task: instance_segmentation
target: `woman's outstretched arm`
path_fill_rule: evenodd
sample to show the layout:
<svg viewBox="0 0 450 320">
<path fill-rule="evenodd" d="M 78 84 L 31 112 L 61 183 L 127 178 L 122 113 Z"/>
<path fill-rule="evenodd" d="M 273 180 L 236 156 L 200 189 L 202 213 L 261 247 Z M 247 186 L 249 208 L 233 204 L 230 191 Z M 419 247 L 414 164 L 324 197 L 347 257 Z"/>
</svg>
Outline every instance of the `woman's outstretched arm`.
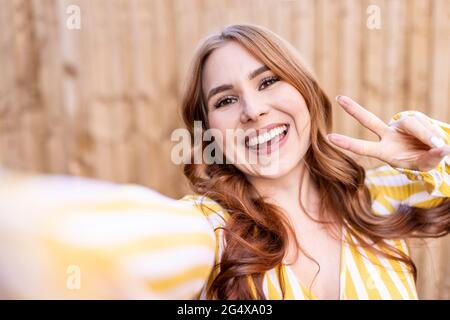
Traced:
<svg viewBox="0 0 450 320">
<path fill-rule="evenodd" d="M 168 198 L 150 189 L 135 185 L 122 185 L 83 178 L 49 175 L 25 175 L 0 170 L 0 297 L 6 299 L 172 299 L 187 299 L 196 297 L 206 282 L 214 264 L 215 240 L 214 232 L 202 213 L 186 203 Z"/>
</svg>

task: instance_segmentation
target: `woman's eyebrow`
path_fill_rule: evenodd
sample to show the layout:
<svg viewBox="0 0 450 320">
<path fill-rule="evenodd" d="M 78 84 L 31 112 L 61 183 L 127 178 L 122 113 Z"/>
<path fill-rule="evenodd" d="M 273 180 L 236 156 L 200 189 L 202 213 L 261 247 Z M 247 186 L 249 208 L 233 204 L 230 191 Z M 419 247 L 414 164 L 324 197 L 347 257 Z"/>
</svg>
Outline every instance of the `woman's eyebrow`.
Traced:
<svg viewBox="0 0 450 320">
<path fill-rule="evenodd" d="M 225 91 L 233 88 L 233 85 L 228 84 L 224 84 L 216 87 L 210 90 L 207 97 L 207 103 L 211 97 L 223 91 Z M 254 79 L 256 77 L 260 74 L 271 69 L 264 65 L 249 73 L 248 78 L 250 80 Z"/>
<path fill-rule="evenodd" d="M 264 65 L 255 70 L 251 72 L 250 73 L 248 77 L 249 80 L 251 80 L 260 74 L 264 72 L 269 70 L 270 69 L 266 66 Z"/>
</svg>

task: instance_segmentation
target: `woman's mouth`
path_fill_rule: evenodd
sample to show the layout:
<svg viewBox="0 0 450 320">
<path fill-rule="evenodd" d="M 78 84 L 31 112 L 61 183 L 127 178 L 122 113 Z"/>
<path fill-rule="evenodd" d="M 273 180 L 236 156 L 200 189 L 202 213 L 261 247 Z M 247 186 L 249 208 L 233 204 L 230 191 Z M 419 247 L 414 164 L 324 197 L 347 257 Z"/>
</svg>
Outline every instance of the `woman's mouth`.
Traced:
<svg viewBox="0 0 450 320">
<path fill-rule="evenodd" d="M 287 139 L 288 134 L 290 125 L 288 124 L 282 124 L 258 134 L 250 137 L 246 137 L 245 142 L 245 147 L 250 150 L 257 153 L 262 154 L 269 154 L 275 150 L 281 147 Z"/>
</svg>

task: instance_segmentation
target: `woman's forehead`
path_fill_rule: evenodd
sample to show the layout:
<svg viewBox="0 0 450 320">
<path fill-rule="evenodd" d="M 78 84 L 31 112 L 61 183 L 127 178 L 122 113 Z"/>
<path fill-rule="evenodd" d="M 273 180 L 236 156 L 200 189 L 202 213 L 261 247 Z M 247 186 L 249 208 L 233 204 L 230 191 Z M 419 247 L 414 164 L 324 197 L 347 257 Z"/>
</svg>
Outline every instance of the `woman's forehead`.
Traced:
<svg viewBox="0 0 450 320">
<path fill-rule="evenodd" d="M 213 51 L 205 62 L 202 77 L 202 84 L 205 92 L 207 92 L 214 87 L 226 84 L 231 84 L 236 81 L 247 76 L 250 72 L 263 65 L 262 62 L 252 55 L 241 45 L 235 42 L 229 42 Z"/>
</svg>

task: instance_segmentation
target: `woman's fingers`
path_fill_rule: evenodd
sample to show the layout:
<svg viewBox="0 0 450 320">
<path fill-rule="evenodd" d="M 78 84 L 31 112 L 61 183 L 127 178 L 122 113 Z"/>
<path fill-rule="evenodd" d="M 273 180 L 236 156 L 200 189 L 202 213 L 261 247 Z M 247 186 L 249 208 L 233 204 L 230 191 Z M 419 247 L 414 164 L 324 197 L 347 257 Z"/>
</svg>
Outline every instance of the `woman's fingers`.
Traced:
<svg viewBox="0 0 450 320">
<path fill-rule="evenodd" d="M 444 157 L 450 155 L 450 145 L 447 145 L 447 144 L 439 148 L 436 148 L 436 150 L 439 150 L 439 153 L 441 157 Z"/>
<path fill-rule="evenodd" d="M 379 137 L 381 138 L 385 132 L 388 128 L 387 124 L 380 119 L 372 113 L 364 108 L 356 102 L 350 98 L 345 96 L 338 96 L 336 99 L 346 112 L 356 119 L 359 123 L 373 132 Z"/>
<path fill-rule="evenodd" d="M 445 132 L 438 126 L 434 125 L 426 115 L 420 112 L 416 112 L 415 114 L 414 112 L 414 117 L 420 122 L 431 132 L 433 132 L 434 136 L 438 137 L 443 138 L 446 136 Z"/>
<path fill-rule="evenodd" d="M 366 140 L 353 138 L 340 134 L 332 133 L 327 136 L 330 142 L 334 144 L 339 147 L 352 152 L 359 155 L 372 157 L 379 158 L 379 142 L 368 141 Z"/>
<path fill-rule="evenodd" d="M 441 138 L 440 133 L 438 136 L 432 129 L 428 128 L 420 121 L 415 117 L 408 117 L 403 120 L 395 126 L 403 130 L 407 133 L 415 137 L 425 144 L 433 148 L 440 148 L 445 145 L 445 141 Z"/>
<path fill-rule="evenodd" d="M 425 154 L 424 153 L 421 157 L 418 162 L 419 162 L 419 168 L 417 168 L 421 171 L 427 171 L 431 170 L 437 166 L 439 164 L 443 157 L 441 148 L 436 148 L 428 150 Z"/>
</svg>

